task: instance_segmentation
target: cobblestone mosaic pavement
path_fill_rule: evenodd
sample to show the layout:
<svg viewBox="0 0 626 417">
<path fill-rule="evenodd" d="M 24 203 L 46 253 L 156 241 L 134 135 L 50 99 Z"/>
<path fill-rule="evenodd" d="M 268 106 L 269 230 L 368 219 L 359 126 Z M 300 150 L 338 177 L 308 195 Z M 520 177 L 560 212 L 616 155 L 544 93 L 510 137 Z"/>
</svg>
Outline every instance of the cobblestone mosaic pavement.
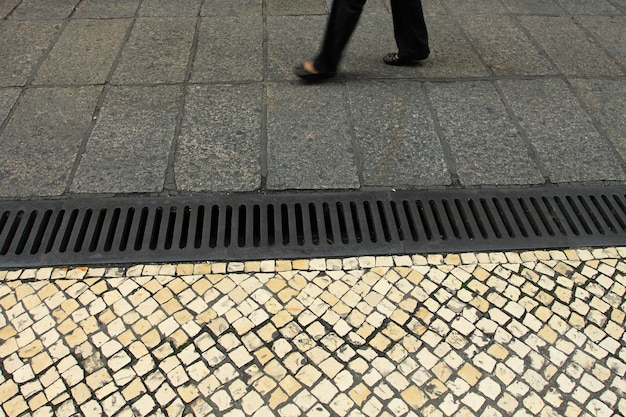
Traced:
<svg viewBox="0 0 626 417">
<path fill-rule="evenodd" d="M 123 268 L 56 268 L 2 272 L 0 276 L 0 415 L 15 416 L 303 416 L 606 416 L 626 414 L 626 338 L 624 334 L 626 279 L 626 248 L 609 249 L 354 258 L 207 264 L 145 265 Z"/>
</svg>

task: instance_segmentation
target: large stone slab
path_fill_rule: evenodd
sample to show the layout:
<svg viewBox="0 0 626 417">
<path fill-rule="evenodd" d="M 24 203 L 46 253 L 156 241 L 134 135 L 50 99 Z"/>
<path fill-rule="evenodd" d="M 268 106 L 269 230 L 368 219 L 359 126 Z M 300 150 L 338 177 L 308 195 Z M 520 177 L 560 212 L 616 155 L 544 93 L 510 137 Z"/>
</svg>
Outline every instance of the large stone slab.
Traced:
<svg viewBox="0 0 626 417">
<path fill-rule="evenodd" d="M 37 84 L 104 84 L 111 70 L 132 20 L 128 19 L 109 19 L 105 20 L 87 19 L 79 19 L 70 21 L 49 55 L 40 68 L 33 82 Z"/>
<path fill-rule="evenodd" d="M 499 0 L 442 0 L 442 1 L 450 12 L 456 15 L 481 14 L 493 15 L 496 14 L 503 14 L 507 13 L 507 10 Z"/>
<path fill-rule="evenodd" d="M 113 77 L 113 82 L 121 84 L 134 83 L 163 83 L 182 82 L 185 78 L 196 25 L 196 18 L 190 17 L 182 17 L 178 18 L 141 18 L 137 20 L 130 37 L 124 49 L 118 66 Z"/>
<path fill-rule="evenodd" d="M 500 16 L 494 20 L 493 16 L 469 14 L 457 17 L 463 28 L 469 36 L 472 43 L 486 64 L 495 75 L 541 75 L 556 74 L 557 71 L 544 55 L 537 49 L 519 26 L 509 16 Z"/>
<path fill-rule="evenodd" d="M 622 161 L 614 152 L 606 139 L 600 135 L 572 92 L 562 79 L 541 79 L 537 80 L 509 80 L 500 82 L 503 91 L 508 99 L 513 110 L 551 180 L 558 183 L 585 181 L 620 180 L 626 179 L 621 165 Z"/>
<path fill-rule="evenodd" d="M 352 114 L 364 185 L 403 188 L 409 188 L 439 185 L 449 185 L 451 181 L 442 147 L 425 96 L 425 91 L 422 84 L 417 82 L 357 82 L 348 84 L 348 96 Z"/>
<path fill-rule="evenodd" d="M 263 79 L 264 64 L 263 55 L 263 18 L 259 16 L 243 17 L 227 17 L 202 18 L 191 79 L 192 82 L 254 81 L 259 81 Z M 235 28 L 246 28 L 246 30 L 235 30 Z"/>
<path fill-rule="evenodd" d="M 69 17 L 81 0 L 47 0 L 43 1 L 39 0 L 22 0 L 20 4 L 11 15 L 10 17 L 16 19 L 63 19 Z"/>
<path fill-rule="evenodd" d="M 578 93 L 581 97 L 585 108 L 589 110 L 593 118 L 598 122 L 602 132 L 605 133 L 619 153 L 622 159 L 626 161 L 626 79 L 610 80 L 579 79 L 570 81 L 576 88 Z"/>
<path fill-rule="evenodd" d="M 626 28 L 626 16 L 581 16 L 576 18 L 586 28 L 593 33 L 594 36 L 609 53 L 612 57 L 624 67 L 626 67 L 626 38 L 625 34 Z"/>
<path fill-rule="evenodd" d="M 263 0 L 215 0 L 211 1 L 206 1 L 203 6 L 200 15 L 209 17 L 222 16 L 262 16 L 262 6 Z"/>
<path fill-rule="evenodd" d="M 16 7 L 20 2 L 20 0 L 0 0 L 0 19 L 3 19 L 7 17 Z"/>
<path fill-rule="evenodd" d="M 522 16 L 518 18 L 564 74 L 570 76 L 611 76 L 624 75 L 622 69 L 606 53 L 600 46 L 593 42 L 577 24 L 574 20 L 568 17 L 536 16 Z"/>
<path fill-rule="evenodd" d="M 0 88 L 0 127 L 4 123 L 20 94 L 21 90 L 18 88 Z"/>
<path fill-rule="evenodd" d="M 320 85 L 292 84 L 269 84 L 267 95 L 267 188 L 273 190 L 296 189 L 336 189 L 359 188 L 359 183 L 353 139 L 350 133 L 348 117 L 343 89 L 339 83 L 332 82 Z"/>
<path fill-rule="evenodd" d="M 455 169 L 462 185 L 491 185 L 538 184 L 543 182 L 543 177 L 533 158 L 530 150 L 516 128 L 499 96 L 495 87 L 491 82 L 457 82 L 453 83 L 428 83 L 427 88 L 445 141 L 451 152 L 456 165 Z"/>
<path fill-rule="evenodd" d="M 53 21 L 31 21 L 17 22 L 2 20 L 0 24 L 0 66 L 0 86 L 24 86 L 32 73 L 36 64 L 48 47 L 55 33 L 61 26 L 59 22 Z"/>
<path fill-rule="evenodd" d="M 328 11 L 324 0 L 301 0 L 297 1 L 289 0 L 266 0 L 268 15 L 307 15 L 320 14 L 325 15 Z"/>
<path fill-rule="evenodd" d="M 183 1 L 177 0 L 145 0 L 142 4 L 139 14 L 141 16 L 197 16 L 199 13 L 202 0 L 187 0 Z"/>
<path fill-rule="evenodd" d="M 570 14 L 577 15 L 612 15 L 619 14 L 619 12 L 609 1 L 603 0 L 580 0 L 574 1 L 562 0 L 558 0 L 560 5 Z"/>
<path fill-rule="evenodd" d="M 301 63 L 305 60 L 314 57 L 320 45 L 326 21 L 326 16 L 311 16 L 307 17 L 297 16 L 268 16 L 266 24 L 268 37 L 267 46 L 267 79 L 272 80 L 294 80 L 295 77 L 292 72 L 293 66 Z"/>
<path fill-rule="evenodd" d="M 79 5 L 74 15 L 75 18 L 114 18 L 133 17 L 136 15 L 140 0 L 83 0 Z"/>
<path fill-rule="evenodd" d="M 63 194 L 66 190 L 68 178 L 73 168 L 80 148 L 90 129 L 97 101 L 102 87 L 85 87 L 81 88 L 40 88 L 28 90 L 20 100 L 16 109 L 0 138 L 0 197 L 24 198 L 38 196 L 57 196 Z"/>
<path fill-rule="evenodd" d="M 502 0 L 502 1 L 511 13 L 518 14 L 549 15 L 554 15 L 556 16 L 565 14 L 564 10 L 559 5 L 558 0 Z"/>
<path fill-rule="evenodd" d="M 258 189 L 261 184 L 262 136 L 262 107 L 263 99 L 261 86 L 252 84 L 238 84 L 234 85 L 191 86 L 186 99 L 185 112 L 179 137 L 175 167 L 176 181 L 179 191 L 202 191 L 215 192 L 238 191 L 250 191 Z"/>
<path fill-rule="evenodd" d="M 101 110 L 98 120 L 90 137 L 76 173 L 71 190 L 80 193 L 118 193 L 157 192 L 162 191 L 170 152 L 174 138 L 176 123 L 180 110 L 182 91 L 180 86 L 157 86 L 153 87 L 112 87 L 108 93 Z"/>
</svg>

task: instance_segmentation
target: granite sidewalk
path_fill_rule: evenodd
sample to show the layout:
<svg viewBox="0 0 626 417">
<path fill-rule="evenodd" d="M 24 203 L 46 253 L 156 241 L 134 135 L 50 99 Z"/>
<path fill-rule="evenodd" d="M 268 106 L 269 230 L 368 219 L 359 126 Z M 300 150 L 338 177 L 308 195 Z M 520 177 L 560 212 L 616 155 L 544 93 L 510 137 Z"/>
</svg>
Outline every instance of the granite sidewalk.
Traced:
<svg viewBox="0 0 626 417">
<path fill-rule="evenodd" d="M 255 191 L 409 189 L 486 186 L 624 183 L 626 147 L 626 45 L 624 37 L 626 5 L 623 0 L 551 1 L 520 0 L 425 1 L 433 54 L 423 65 L 411 68 L 387 67 L 380 58 L 394 47 L 389 6 L 381 0 L 370 0 L 344 59 L 341 77 L 324 85 L 306 86 L 293 77 L 291 67 L 314 54 L 321 38 L 328 8 L 323 0 L 236 0 L 228 1 L 82 0 L 0 0 L 0 196 L 7 199 L 119 195 L 124 194 L 166 195 Z"/>
<path fill-rule="evenodd" d="M 337 79 L 318 85 L 305 85 L 292 75 L 291 67 L 314 54 L 321 38 L 329 0 L 0 0 L 0 199 L 95 198 L 262 193 L 487 187 L 626 184 L 626 1 L 617 0 L 423 0 L 434 54 L 419 67 L 391 68 L 382 63 L 382 55 L 394 50 L 389 4 L 384 0 L 369 0 Z M 87 265 L 0 271 L 0 416 L 22 417 L 171 416 L 257 416 L 602 417 L 626 415 L 626 247 L 608 248 L 314 259 L 270 259 L 261 261 L 95 267 Z"/>
</svg>

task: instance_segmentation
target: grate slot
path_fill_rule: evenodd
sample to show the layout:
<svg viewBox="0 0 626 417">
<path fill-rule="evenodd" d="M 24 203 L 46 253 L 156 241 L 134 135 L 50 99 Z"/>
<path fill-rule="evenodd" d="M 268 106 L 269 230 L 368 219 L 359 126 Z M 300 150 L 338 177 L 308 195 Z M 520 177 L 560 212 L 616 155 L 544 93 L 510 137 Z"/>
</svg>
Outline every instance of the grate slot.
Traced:
<svg viewBox="0 0 626 417">
<path fill-rule="evenodd" d="M 602 195 L 602 202 L 606 208 L 608 213 L 610 213 L 615 221 L 619 226 L 622 231 L 626 231 L 626 221 L 623 217 L 623 210 L 621 211 L 622 215 L 620 215 L 619 201 L 616 195 L 616 204 L 613 204 L 610 198 L 606 195 Z M 616 208 L 615 206 L 619 206 Z"/>
<path fill-rule="evenodd" d="M 477 239 L 477 234 L 480 230 L 475 218 L 469 205 L 467 201 L 456 198 L 454 199 L 456 210 L 464 227 L 464 230 L 468 239 L 472 240 Z"/>
<path fill-rule="evenodd" d="M 408 200 L 402 200 L 402 211 L 405 215 L 400 217 L 406 221 L 408 228 L 404 230 L 410 230 L 411 239 L 414 243 L 420 240 L 420 236 L 418 232 L 417 218 L 410 204 Z"/>
<path fill-rule="evenodd" d="M 13 218 L 9 218 L 7 222 L 9 226 L 7 231 L 7 235 L 3 239 L 3 244 L 0 250 L 0 255 L 5 255 L 11 252 L 11 247 L 13 246 L 14 240 L 20 228 L 20 224 L 22 223 L 22 219 L 24 215 L 24 211 L 19 210 Z"/>
<path fill-rule="evenodd" d="M 29 245 L 31 249 L 29 253 L 32 255 L 37 254 L 41 249 L 43 245 L 46 240 L 46 236 L 49 236 L 50 227 L 48 227 L 53 214 L 53 210 L 45 210 L 43 216 L 40 217 L 40 223 L 36 227 L 37 232 L 33 239 L 32 244 Z"/>
<path fill-rule="evenodd" d="M 578 196 L 580 203 L 585 210 L 588 214 L 597 230 L 602 234 L 614 232 L 616 230 L 614 225 L 609 221 L 606 215 L 602 210 L 594 196 L 589 196 L 586 198 L 582 196 Z"/>
<path fill-rule="evenodd" d="M 25 224 L 23 230 L 16 236 L 21 236 L 17 244 L 15 251 L 16 254 L 22 254 L 29 238 L 33 235 L 32 230 L 33 232 L 33 227 L 37 217 L 37 211 L 32 211 L 28 217 L 28 219 Z"/>
</svg>

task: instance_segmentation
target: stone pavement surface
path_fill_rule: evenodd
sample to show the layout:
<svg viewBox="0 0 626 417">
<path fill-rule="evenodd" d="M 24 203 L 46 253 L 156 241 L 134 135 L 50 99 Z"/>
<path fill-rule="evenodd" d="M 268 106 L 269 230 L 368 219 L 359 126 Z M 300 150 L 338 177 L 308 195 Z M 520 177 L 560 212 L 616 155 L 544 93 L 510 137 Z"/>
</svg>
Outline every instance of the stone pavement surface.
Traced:
<svg viewBox="0 0 626 417">
<path fill-rule="evenodd" d="M 127 268 L 50 268 L 1 272 L 0 277 L 0 363 L 0 415 L 15 416 L 352 416 L 490 416 L 626 416 L 626 337 L 624 327 L 626 312 L 626 248 L 607 249 L 408 256 L 164 265 L 140 265 Z"/>
<path fill-rule="evenodd" d="M 394 49 L 389 4 L 383 0 L 369 0 L 337 79 L 319 86 L 304 85 L 291 75 L 291 66 L 311 56 L 318 47 L 329 5 L 325 0 L 0 0 L 0 199 L 98 197 L 331 189 L 410 189 L 485 186 L 626 183 L 626 2 L 622 0 L 424 0 L 434 54 L 415 68 L 390 68 L 380 58 Z M 551 251 L 286 260 L 253 262 L 50 268 L 0 271 L 0 416 L 395 416 L 463 417 L 468 416 L 626 416 L 626 248 Z"/>
<path fill-rule="evenodd" d="M 321 41 L 329 0 L 0 0 L 0 198 L 19 198 L 234 192 L 337 189 L 420 188 L 497 185 L 544 185 L 574 183 L 625 182 L 626 132 L 626 1 L 620 0 L 425 0 L 433 54 L 423 65 L 409 68 L 387 67 L 380 58 L 395 48 L 389 5 L 383 0 L 368 0 L 361 22 L 346 53 L 339 79 L 318 86 L 304 85 L 291 74 L 292 66 L 313 55 Z"/>
</svg>

